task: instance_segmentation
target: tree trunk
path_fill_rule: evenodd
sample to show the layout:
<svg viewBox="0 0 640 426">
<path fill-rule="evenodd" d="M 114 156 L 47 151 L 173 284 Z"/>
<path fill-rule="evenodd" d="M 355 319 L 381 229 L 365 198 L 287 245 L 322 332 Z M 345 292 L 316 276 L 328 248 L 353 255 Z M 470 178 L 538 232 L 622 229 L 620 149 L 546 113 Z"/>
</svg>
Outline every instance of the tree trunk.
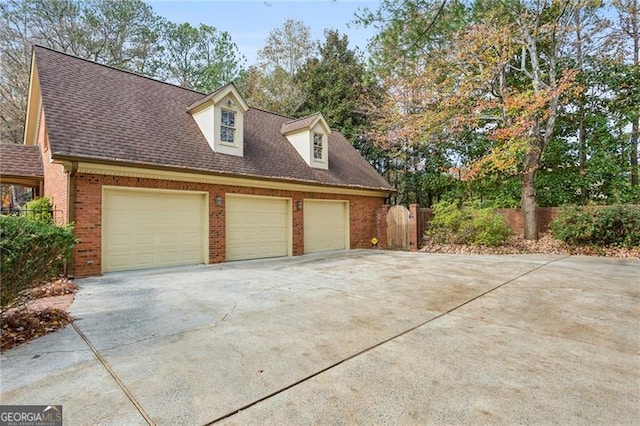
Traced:
<svg viewBox="0 0 640 426">
<path fill-rule="evenodd" d="M 528 170 L 524 172 L 522 179 L 521 205 L 524 221 L 524 238 L 527 240 L 538 240 L 537 214 L 537 200 L 535 188 L 535 176 L 537 172 L 536 170 Z"/>
<path fill-rule="evenodd" d="M 524 164 L 521 186 L 521 208 L 523 213 L 524 225 L 524 238 L 527 240 L 538 240 L 537 211 L 537 196 L 535 186 L 536 175 L 539 167 L 542 154 L 542 147 L 544 140 L 531 141 L 530 149 L 525 153 Z M 534 125 L 537 129 L 538 124 Z"/>
<path fill-rule="evenodd" d="M 585 109 L 584 102 L 582 99 L 578 104 L 578 136 L 579 158 L 579 171 L 581 176 L 584 176 L 586 167 L 586 148 L 585 125 Z M 582 14 L 579 8 L 575 13 L 576 53 L 577 68 L 582 72 L 584 67 L 583 64 L 583 53 L 582 49 L 583 45 L 582 22 Z M 586 191 L 582 191 L 583 195 Z"/>
<path fill-rule="evenodd" d="M 638 186 L 638 150 L 639 128 L 639 120 L 635 118 L 632 124 L 631 139 L 630 143 L 631 147 L 630 159 L 631 171 L 631 186 Z"/>
<path fill-rule="evenodd" d="M 631 173 L 631 186 L 638 186 L 638 152 L 639 124 L 640 118 L 636 113 L 632 122 L 631 141 L 631 155 L 630 159 Z M 631 34 L 633 41 L 633 65 L 637 67 L 640 63 L 640 32 L 638 14 L 638 3 L 636 2 L 630 4 L 631 8 L 631 15 L 630 19 L 631 23 Z"/>
</svg>

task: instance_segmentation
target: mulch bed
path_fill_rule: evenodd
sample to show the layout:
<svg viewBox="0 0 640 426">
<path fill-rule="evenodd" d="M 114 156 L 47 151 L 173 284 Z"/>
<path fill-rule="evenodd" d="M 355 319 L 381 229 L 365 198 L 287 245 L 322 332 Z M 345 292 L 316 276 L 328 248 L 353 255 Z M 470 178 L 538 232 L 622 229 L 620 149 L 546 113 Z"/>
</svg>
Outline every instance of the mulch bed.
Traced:
<svg viewBox="0 0 640 426">
<path fill-rule="evenodd" d="M 0 351 L 5 351 L 30 340 L 61 328 L 70 323 L 72 319 L 66 310 L 73 300 L 74 294 L 78 289 L 77 285 L 65 278 L 61 278 L 27 290 L 7 309 L 0 314 L 1 330 L 1 336 Z"/>
<path fill-rule="evenodd" d="M 512 236 L 505 245 L 497 247 L 476 246 L 457 244 L 435 244 L 427 240 L 420 251 L 431 253 L 462 254 L 531 254 L 533 253 L 546 254 L 582 255 L 593 256 L 603 256 L 627 258 L 640 258 L 640 247 L 629 248 L 607 247 L 577 246 L 577 247 L 568 245 L 562 241 L 554 239 L 549 233 L 540 236 L 540 238 L 536 241 L 525 240 L 522 236 Z"/>
</svg>

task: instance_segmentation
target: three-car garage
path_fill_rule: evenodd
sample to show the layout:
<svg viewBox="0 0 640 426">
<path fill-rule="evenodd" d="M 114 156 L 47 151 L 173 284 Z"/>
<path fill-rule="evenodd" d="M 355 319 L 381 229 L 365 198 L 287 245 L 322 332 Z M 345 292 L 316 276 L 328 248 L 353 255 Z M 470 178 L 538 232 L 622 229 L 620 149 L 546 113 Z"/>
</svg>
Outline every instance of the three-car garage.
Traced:
<svg viewBox="0 0 640 426">
<path fill-rule="evenodd" d="M 102 197 L 102 271 L 107 272 L 203 263 L 208 263 L 210 238 L 209 192 L 149 189 L 103 186 Z M 304 234 L 304 253 L 312 253 L 349 248 L 349 202 L 342 200 L 306 199 L 298 201 L 285 197 L 245 195 L 227 193 L 222 201 L 224 208 L 224 235 L 227 261 L 289 256 L 293 255 L 293 212 L 303 209 L 303 228 L 296 231 Z"/>
</svg>

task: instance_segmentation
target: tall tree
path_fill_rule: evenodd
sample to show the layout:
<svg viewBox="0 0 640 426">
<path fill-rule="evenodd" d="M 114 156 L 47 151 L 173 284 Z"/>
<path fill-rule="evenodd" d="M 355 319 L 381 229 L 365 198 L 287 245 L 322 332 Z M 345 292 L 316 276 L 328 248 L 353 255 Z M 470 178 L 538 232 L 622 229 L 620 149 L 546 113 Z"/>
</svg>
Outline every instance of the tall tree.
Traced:
<svg viewBox="0 0 640 426">
<path fill-rule="evenodd" d="M 11 0 L 0 3 L 0 60 L 0 119 L 3 124 L 0 134 L 0 141 L 18 143 L 22 141 L 31 54 L 31 44 L 36 43 L 61 51 L 109 65 L 149 75 L 155 73 L 152 64 L 158 48 L 157 43 L 159 17 L 154 14 L 150 6 L 140 0 Z"/>
<path fill-rule="evenodd" d="M 292 116 L 303 105 L 305 94 L 298 85 L 296 81 L 296 75 L 300 69 L 312 55 L 317 45 L 311 39 L 309 28 L 299 21 L 287 20 L 282 27 L 273 29 L 265 41 L 265 47 L 258 52 L 258 65 L 245 74 L 241 80 L 242 91 L 253 106 Z"/>
<path fill-rule="evenodd" d="M 228 32 L 220 32 L 214 27 L 202 24 L 198 27 L 194 27 L 187 23 L 177 24 L 167 21 L 164 26 L 162 39 L 163 51 L 159 73 L 164 80 L 174 82 L 184 87 L 205 92 L 210 92 L 238 77 L 245 61 Z"/>
<path fill-rule="evenodd" d="M 258 51 L 258 62 L 265 67 L 268 73 L 272 72 L 279 68 L 283 70 L 293 79 L 301 67 L 305 64 L 307 60 L 314 52 L 315 45 L 312 40 L 309 27 L 305 26 L 303 22 L 289 19 L 284 23 L 282 27 L 272 30 L 265 41 L 265 45 L 262 49 Z"/>
<path fill-rule="evenodd" d="M 36 43 L 67 53 L 118 68 L 150 76 L 163 78 L 203 91 L 209 91 L 237 77 L 243 65 L 243 60 L 229 34 L 205 25 L 195 28 L 187 24 L 179 25 L 168 22 L 154 13 L 152 8 L 142 0 L 8 0 L 0 3 L 0 142 L 21 143 L 26 106 L 32 43 Z"/>
<path fill-rule="evenodd" d="M 28 41 L 30 32 L 29 21 L 29 14 L 25 2 L 10 1 L 6 3 L 0 3 L 0 57 L 0 143 L 20 143 L 22 139 L 29 81 L 29 62 L 31 51 Z"/>
<path fill-rule="evenodd" d="M 524 214 L 524 234 L 527 239 L 537 239 L 537 209 L 536 177 L 540 168 L 543 153 L 553 138 L 562 96 L 572 85 L 573 73 L 562 73 L 567 67 L 562 55 L 568 42 L 575 11 L 580 1 L 532 0 L 478 0 L 465 12 L 458 3 L 445 7 L 443 2 L 407 1 L 401 9 L 410 10 L 426 23 L 426 31 L 414 33 L 408 44 L 402 30 L 413 27 L 405 22 L 391 23 L 388 37 L 383 31 L 379 44 L 389 52 L 402 40 L 397 50 L 410 49 L 412 60 L 403 62 L 403 72 L 385 78 L 388 98 L 378 120 L 380 140 L 394 139 L 410 145 L 454 140 L 472 130 L 476 135 L 487 138 L 491 143 L 489 152 L 470 169 L 472 173 L 486 168 L 519 173 L 521 177 L 521 204 Z M 464 17 L 446 25 L 436 33 L 431 32 L 449 14 Z M 382 60 L 387 62 L 390 58 L 383 50 Z"/>
<path fill-rule="evenodd" d="M 349 41 L 347 35 L 340 35 L 337 30 L 326 30 L 324 43 L 319 46 L 319 57 L 308 59 L 304 66 L 300 69 L 296 77 L 296 81 L 305 95 L 304 101 L 296 113 L 300 117 L 321 111 L 331 126 L 337 127 L 350 140 L 362 133 L 367 123 L 367 117 L 365 111 L 366 104 L 373 102 L 378 88 L 367 72 L 356 51 L 349 49 Z"/>
<path fill-rule="evenodd" d="M 618 53 L 622 63 L 630 64 L 629 70 L 632 74 L 637 73 L 640 66 L 640 4 L 639 0 L 612 0 L 612 4 L 617 13 L 618 23 L 618 31 L 614 31 L 610 37 L 617 40 Z M 629 110 L 627 116 L 631 124 L 630 147 L 631 185 L 638 186 L 638 155 L 640 131 L 640 105 L 636 103 Z M 636 94 L 640 91 L 636 85 L 634 89 Z"/>
<path fill-rule="evenodd" d="M 141 0 L 98 0 L 86 4 L 84 11 L 84 17 L 87 51 L 86 57 L 100 63 L 146 75 L 155 75 L 158 55 L 160 50 L 158 42 L 163 19 L 156 15 L 150 6 Z"/>
</svg>

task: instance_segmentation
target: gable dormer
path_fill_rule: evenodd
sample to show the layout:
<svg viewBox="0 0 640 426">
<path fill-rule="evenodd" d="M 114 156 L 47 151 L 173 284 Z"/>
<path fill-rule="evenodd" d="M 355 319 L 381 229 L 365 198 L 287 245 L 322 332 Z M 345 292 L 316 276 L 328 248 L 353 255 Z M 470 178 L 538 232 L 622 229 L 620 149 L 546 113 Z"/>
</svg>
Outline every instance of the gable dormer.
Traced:
<svg viewBox="0 0 640 426">
<path fill-rule="evenodd" d="M 310 167 L 318 168 L 327 170 L 329 166 L 328 140 L 331 130 L 321 113 L 317 113 L 310 116 L 287 122 L 282 125 L 281 132 L 289 141 L 300 155 Z"/>
<path fill-rule="evenodd" d="M 243 134 L 244 125 L 243 115 L 249 108 L 233 83 L 229 83 L 188 107 L 188 111 L 193 117 L 210 146 L 215 152 L 243 157 Z"/>
</svg>

